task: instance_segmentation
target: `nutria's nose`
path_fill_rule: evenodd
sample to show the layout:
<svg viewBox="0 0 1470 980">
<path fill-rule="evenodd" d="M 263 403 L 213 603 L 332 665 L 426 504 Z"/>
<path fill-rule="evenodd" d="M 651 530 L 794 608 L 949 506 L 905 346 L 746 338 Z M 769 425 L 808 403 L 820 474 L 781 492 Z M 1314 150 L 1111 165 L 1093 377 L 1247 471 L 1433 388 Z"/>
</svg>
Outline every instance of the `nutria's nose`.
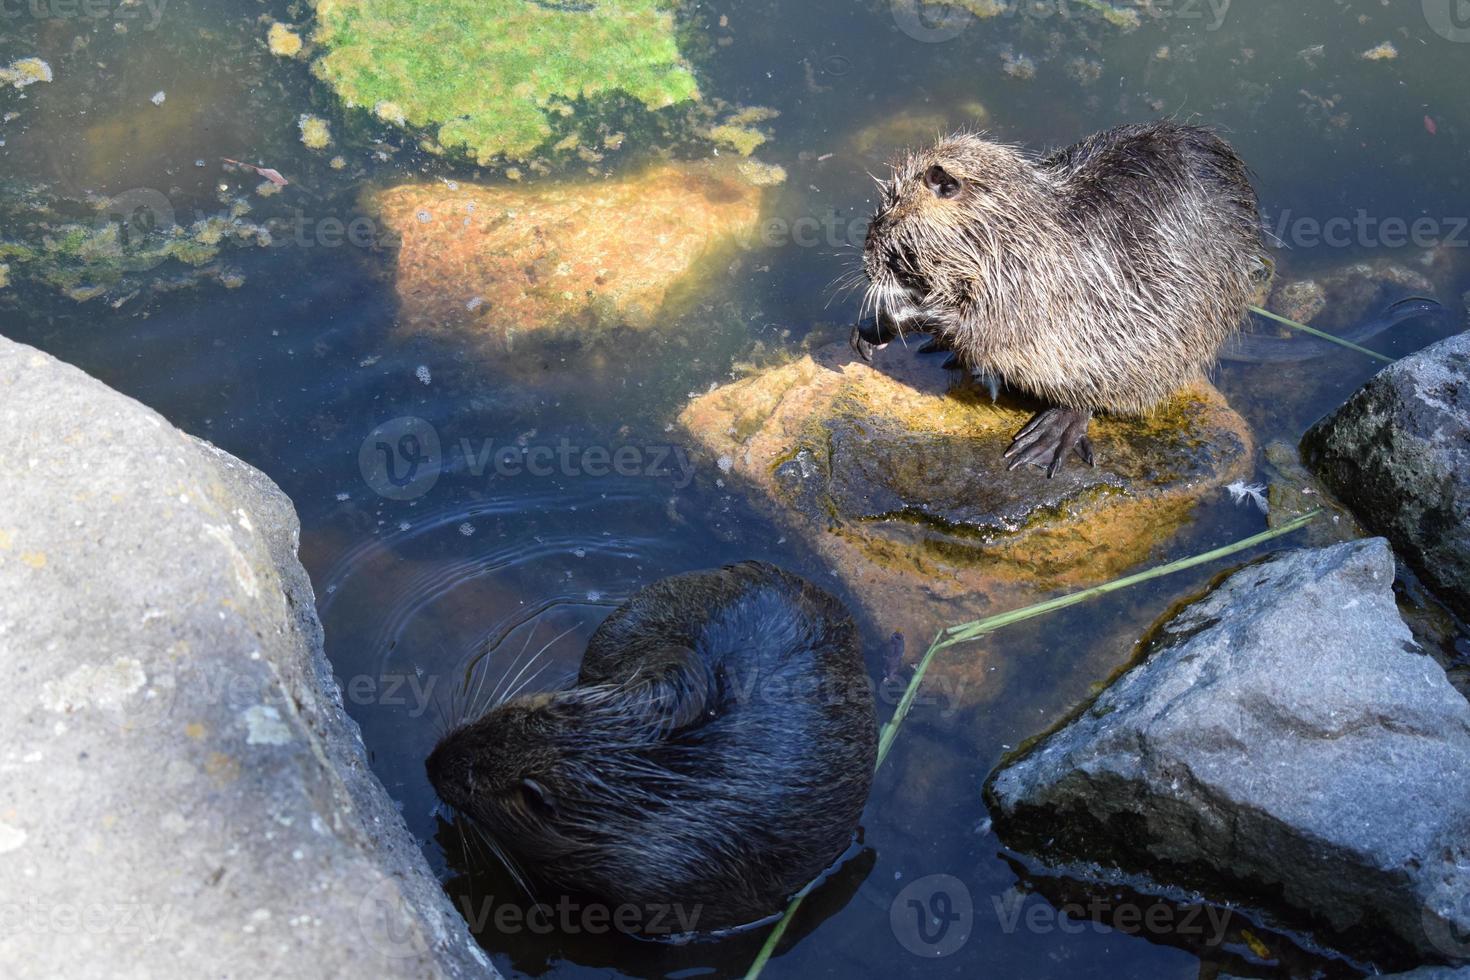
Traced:
<svg viewBox="0 0 1470 980">
<path fill-rule="evenodd" d="M 439 743 L 429 755 L 425 763 L 426 772 L 430 782 L 443 800 L 452 805 L 460 794 L 456 791 L 467 787 L 470 768 L 468 760 L 463 753 L 448 744 L 446 740 Z"/>
</svg>

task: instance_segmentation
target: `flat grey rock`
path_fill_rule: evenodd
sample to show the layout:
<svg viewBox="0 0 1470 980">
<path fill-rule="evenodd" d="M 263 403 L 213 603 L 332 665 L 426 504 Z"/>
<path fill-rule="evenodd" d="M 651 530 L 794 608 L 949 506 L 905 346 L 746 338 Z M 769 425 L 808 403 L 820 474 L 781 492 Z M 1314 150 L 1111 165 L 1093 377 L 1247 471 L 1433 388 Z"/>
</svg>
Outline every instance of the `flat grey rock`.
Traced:
<svg viewBox="0 0 1470 980">
<path fill-rule="evenodd" d="M 1384 535 L 1432 588 L 1463 616 L 1470 616 L 1470 333 L 1461 333 L 1416 353 L 1382 370 L 1339 409 L 1315 425 L 1304 437 L 1302 448 L 1309 467 L 1374 532 Z"/>
<path fill-rule="evenodd" d="M 383 787 L 367 767 L 357 727 L 347 718 L 325 657 L 310 584 L 295 555 L 299 528 L 291 502 L 261 473 L 178 431 L 157 414 L 39 351 L 0 338 L 0 618 L 0 660 L 10 691 L 0 722 L 0 910 L 0 975 L 8 978 L 277 977 L 471 978 L 495 975 L 431 873 Z"/>
<path fill-rule="evenodd" d="M 1382 538 L 1278 555 L 1233 574 L 1204 598 L 1186 607 L 1153 635 L 1142 662 L 1111 684 L 1087 710 L 993 774 L 986 793 L 998 830 L 1008 845 L 1054 861 L 1099 862 L 1225 900 L 1266 896 L 1289 917 L 1317 926 L 1321 940 L 1401 966 L 1470 959 L 1470 707 L 1434 660 L 1418 652 L 1394 605 L 1394 558 Z"/>
</svg>

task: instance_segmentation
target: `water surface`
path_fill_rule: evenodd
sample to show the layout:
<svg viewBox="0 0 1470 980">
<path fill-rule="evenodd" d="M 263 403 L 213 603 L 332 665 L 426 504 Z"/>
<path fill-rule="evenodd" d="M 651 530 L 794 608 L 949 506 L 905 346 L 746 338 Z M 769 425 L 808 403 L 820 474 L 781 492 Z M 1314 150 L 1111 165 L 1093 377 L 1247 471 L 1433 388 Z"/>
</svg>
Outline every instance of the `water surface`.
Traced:
<svg viewBox="0 0 1470 980">
<path fill-rule="evenodd" d="M 1052 146 L 1108 125 L 1166 114 L 1218 125 L 1253 166 L 1267 219 L 1284 240 L 1280 274 L 1298 278 L 1383 259 L 1428 276 L 1457 321 L 1470 280 L 1464 164 L 1470 127 L 1463 90 L 1470 47 L 1437 34 L 1417 3 L 1232 3 L 1217 24 L 1208 4 L 1153 4 L 1171 13 L 1127 34 L 1091 16 L 1011 14 L 945 32 L 897 3 L 788 0 L 696 4 L 679 15 L 729 42 L 695 58 L 706 91 L 782 111 L 763 157 L 790 172 L 769 213 L 820 230 L 713 270 L 701 305 L 660 329 L 557 360 L 534 381 L 472 344 L 397 333 L 391 249 L 323 242 L 321 222 L 354 219 L 358 189 L 419 175 L 473 180 L 475 168 L 418 152 L 411 140 L 343 112 L 304 67 L 265 54 L 261 15 L 288 18 L 283 4 L 169 4 L 156 26 L 26 14 L 5 21 L 0 62 L 40 54 L 57 70 L 55 82 L 1 95 L 0 172 L 14 222 L 18 187 L 79 201 L 144 189 L 161 192 L 180 219 L 214 212 L 259 181 L 221 168 L 220 156 L 251 160 L 291 175 L 294 185 L 276 198 L 253 198 L 255 217 L 300 218 L 303 235 L 223 255 L 245 282 L 79 303 L 26 281 L 0 291 L 0 331 L 66 359 L 265 471 L 293 497 L 303 522 L 302 556 L 315 582 L 330 655 L 378 772 L 451 893 L 473 910 L 526 901 L 510 880 L 439 816 L 421 764 L 454 703 L 516 676 L 522 652 L 545 649 L 532 684 L 549 686 L 573 674 L 584 641 L 613 605 L 640 585 L 671 573 L 754 557 L 776 562 L 842 593 L 830 570 L 707 460 L 688 475 L 670 450 L 685 444 L 672 422 L 691 395 L 734 377 L 741 362 L 799 350 L 807 338 L 837 336 L 856 306 L 829 286 L 854 260 L 876 173 L 894 146 L 854 143 L 862 129 L 885 122 L 914 138 L 953 126 L 982 124 L 1005 140 Z M 855 852 L 814 895 L 769 970 L 770 976 L 1212 977 L 1220 967 L 1259 976 L 1353 972 L 1328 960 L 1263 960 L 1239 941 L 1204 951 L 1176 935 L 1140 936 L 1057 917 L 1002 854 L 980 799 L 982 781 L 1004 754 L 1056 720 L 1130 658 L 1133 638 L 1221 569 L 1203 569 L 1014 629 L 987 642 L 1004 668 L 977 682 L 961 703 L 918 709 L 876 782 Z M 503 972 L 539 976 L 726 976 L 743 972 L 763 934 L 676 947 L 601 936 L 483 930 L 479 938 Z M 1289 443 L 1372 374 L 1373 362 L 1344 351 L 1299 366 L 1222 365 L 1215 380 L 1266 444 Z M 359 451 L 378 425 L 418 418 L 437 435 L 449 466 L 434 486 L 411 500 L 384 498 L 364 478 Z M 945 959 L 931 960 L 889 913 L 904 887 L 931 874 L 959 878 L 972 901 L 968 940 Z M 637 448 L 650 473 L 596 476 L 560 465 L 549 475 L 478 470 L 485 446 Z M 1157 552 L 1162 562 L 1262 529 L 1263 515 L 1220 498 L 1201 505 L 1190 527 Z M 347 166 L 336 171 L 297 142 L 295 117 L 306 110 L 330 119 Z M 1415 321 L 1377 339 L 1375 347 L 1397 357 L 1445 335 L 1456 323 Z M 1392 247 L 1391 220 L 1433 219 L 1435 248 Z M 885 624 L 863 622 L 870 669 L 880 676 Z M 1359 221 L 1343 243 L 1310 234 L 1332 218 Z M 1388 40 L 1399 56 L 1367 61 L 1362 53 Z"/>
</svg>

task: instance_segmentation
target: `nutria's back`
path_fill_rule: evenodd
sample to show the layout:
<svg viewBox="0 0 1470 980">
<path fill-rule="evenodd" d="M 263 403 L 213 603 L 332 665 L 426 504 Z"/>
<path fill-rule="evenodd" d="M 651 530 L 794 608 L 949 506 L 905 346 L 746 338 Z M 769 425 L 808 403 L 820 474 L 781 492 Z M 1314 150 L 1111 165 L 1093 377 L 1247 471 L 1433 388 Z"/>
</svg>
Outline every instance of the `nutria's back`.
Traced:
<svg viewBox="0 0 1470 980">
<path fill-rule="evenodd" d="M 1256 198 L 1245 165 L 1226 142 L 1207 130 L 1170 122 L 1117 127 L 1039 159 L 974 135 L 957 133 L 898 165 L 869 231 L 864 259 L 872 305 L 900 323 L 936 328 L 970 366 L 1065 408 L 1135 413 L 1148 410 L 1200 375 L 1243 320 L 1256 279 L 1267 265 Z"/>
<path fill-rule="evenodd" d="M 693 928 L 704 931 L 743 924 L 777 912 L 790 896 L 835 861 L 850 844 L 871 783 L 877 745 L 873 703 L 855 626 L 840 602 L 820 589 L 767 564 L 748 563 L 664 579 L 638 592 L 599 627 L 589 644 L 576 687 L 568 691 L 516 699 L 446 736 L 427 763 L 439 796 L 478 822 L 521 872 L 565 889 L 590 893 L 613 905 L 680 907 L 699 916 Z"/>
</svg>

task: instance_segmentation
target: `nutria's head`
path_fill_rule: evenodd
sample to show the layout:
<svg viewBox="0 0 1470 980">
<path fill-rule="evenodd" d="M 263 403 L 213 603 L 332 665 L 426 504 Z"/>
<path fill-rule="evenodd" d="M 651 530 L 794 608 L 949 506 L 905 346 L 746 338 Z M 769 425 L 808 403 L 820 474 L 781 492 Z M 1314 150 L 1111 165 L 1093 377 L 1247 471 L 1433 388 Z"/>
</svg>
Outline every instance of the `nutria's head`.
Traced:
<svg viewBox="0 0 1470 980">
<path fill-rule="evenodd" d="M 498 705 L 478 720 L 454 729 L 440 741 L 426 761 L 427 776 L 442 800 L 474 822 L 514 872 L 577 890 L 604 891 L 608 883 L 634 882 L 644 875 L 661 836 L 659 822 L 710 792 L 667 763 L 669 753 L 708 717 L 711 679 L 692 650 L 673 648 L 648 658 L 656 667 L 624 684 L 597 684 L 516 698 Z"/>
<path fill-rule="evenodd" d="M 1001 253 L 1032 237 L 1036 221 L 1043 220 L 1048 184 L 1036 166 L 1012 147 L 990 142 L 975 134 L 959 133 L 941 140 L 928 149 L 912 153 L 894 166 L 890 180 L 880 182 L 881 197 L 867 233 L 862 265 L 870 283 L 864 305 L 879 317 L 900 326 L 945 310 L 988 274 L 987 269 Z"/>
</svg>

